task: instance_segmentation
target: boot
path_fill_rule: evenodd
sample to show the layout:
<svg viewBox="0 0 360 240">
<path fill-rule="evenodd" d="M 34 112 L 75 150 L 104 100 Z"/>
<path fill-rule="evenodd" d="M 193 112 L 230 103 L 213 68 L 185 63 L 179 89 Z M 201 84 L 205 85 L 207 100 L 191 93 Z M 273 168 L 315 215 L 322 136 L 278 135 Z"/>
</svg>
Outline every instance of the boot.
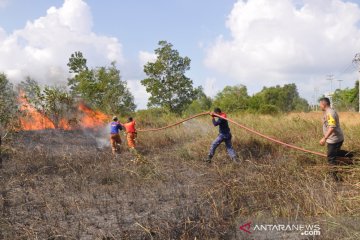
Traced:
<svg viewBox="0 0 360 240">
<path fill-rule="evenodd" d="M 212 156 L 208 155 L 204 160 L 204 162 L 211 163 L 212 159 Z"/>
</svg>

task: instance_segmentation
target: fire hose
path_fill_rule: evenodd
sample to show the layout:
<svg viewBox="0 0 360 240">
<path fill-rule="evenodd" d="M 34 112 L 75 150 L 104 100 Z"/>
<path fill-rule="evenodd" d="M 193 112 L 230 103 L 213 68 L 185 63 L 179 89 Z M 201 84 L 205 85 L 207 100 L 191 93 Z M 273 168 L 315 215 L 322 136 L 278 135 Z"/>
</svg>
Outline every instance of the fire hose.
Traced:
<svg viewBox="0 0 360 240">
<path fill-rule="evenodd" d="M 251 133 L 261 137 L 270 141 L 289 148 L 319 156 L 324 157 L 328 156 L 326 154 L 310 150 L 290 144 L 286 143 L 274 138 L 261 133 L 255 130 L 238 123 L 233 120 L 229 118 L 223 117 L 219 115 L 214 113 L 213 115 L 219 118 L 221 118 L 228 121 L 241 128 Z M 197 114 L 189 117 L 170 125 L 158 128 L 143 129 L 139 129 L 138 132 L 150 132 L 159 131 L 174 127 L 192 119 L 200 117 L 205 115 L 209 115 L 211 113 L 209 112 L 205 112 L 203 113 Z"/>
</svg>

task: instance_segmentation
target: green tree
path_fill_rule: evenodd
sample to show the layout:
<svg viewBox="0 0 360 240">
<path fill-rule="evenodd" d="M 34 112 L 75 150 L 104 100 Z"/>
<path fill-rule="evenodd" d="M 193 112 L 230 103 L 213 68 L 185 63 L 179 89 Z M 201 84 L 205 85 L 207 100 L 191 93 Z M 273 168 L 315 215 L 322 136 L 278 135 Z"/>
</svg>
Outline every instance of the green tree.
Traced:
<svg viewBox="0 0 360 240">
<path fill-rule="evenodd" d="M 355 111 L 359 112 L 360 111 L 359 106 L 359 99 L 360 97 L 359 92 L 359 88 L 360 80 L 357 80 L 355 86 L 356 91 L 355 89 L 356 93 L 357 91 L 356 96 L 357 97 L 353 100 L 358 104 L 356 104 Z"/>
<path fill-rule="evenodd" d="M 261 91 L 253 96 L 257 98 L 258 102 L 261 102 L 260 106 L 265 104 L 268 105 L 276 106 L 280 111 L 284 112 L 288 112 L 297 110 L 299 111 L 303 111 L 307 110 L 309 105 L 306 100 L 300 97 L 295 84 L 286 84 L 282 87 L 278 85 L 274 87 L 264 87 Z"/>
<path fill-rule="evenodd" d="M 7 78 L 7 77 L 4 73 L 0 73 L 0 128 L 6 128 L 11 126 L 14 125 L 15 121 L 14 120 L 14 116 L 15 118 L 18 111 L 17 110 L 17 95 L 14 90 L 12 85 Z"/>
<path fill-rule="evenodd" d="M 358 96 L 359 98 L 359 89 L 358 87 L 359 81 L 356 81 L 354 88 L 348 88 L 340 90 L 341 89 L 337 89 L 332 97 L 333 103 L 336 109 L 342 111 L 358 111 L 359 103 Z"/>
<path fill-rule="evenodd" d="M 248 95 L 246 86 L 242 85 L 239 85 L 235 86 L 226 86 L 222 91 L 217 94 L 214 100 L 213 105 L 217 107 L 220 107 L 223 111 L 230 112 L 243 111 L 247 109 L 248 109 L 249 103 L 249 95 Z"/>
<path fill-rule="evenodd" d="M 38 110 L 38 111 L 43 113 L 45 108 L 44 101 L 44 95 L 41 87 L 37 81 L 28 76 L 29 77 L 26 77 L 25 81 L 20 82 L 18 86 L 17 86 L 19 90 L 21 97 L 24 97 L 32 106 Z"/>
<path fill-rule="evenodd" d="M 277 106 L 269 104 L 265 104 L 261 105 L 258 112 L 262 114 L 276 115 L 276 114 L 280 113 L 280 109 Z"/>
<path fill-rule="evenodd" d="M 101 67 L 90 69 L 86 66 L 87 61 L 81 52 L 76 52 L 70 56 L 68 65 L 69 67 L 69 72 L 75 75 L 67 81 L 72 94 L 81 98 L 93 107 L 106 113 L 115 113 L 126 114 L 134 111 L 136 107 L 133 96 L 129 90 L 126 81 L 121 80 L 120 72 L 117 68 L 115 62 L 112 62 L 109 67 Z"/>
<path fill-rule="evenodd" d="M 214 105 L 219 107 L 225 111 L 230 112 L 242 111 L 246 110 L 250 112 L 257 112 L 267 114 L 295 111 L 309 111 L 309 106 L 306 100 L 300 97 L 295 84 L 287 84 L 282 87 L 281 86 L 269 87 L 265 87 L 259 92 L 251 96 L 248 95 L 246 86 L 241 85 L 235 86 L 227 86 L 219 93 L 217 95 L 214 100 Z"/>
<path fill-rule="evenodd" d="M 258 112 L 260 110 L 261 106 L 265 105 L 264 104 L 264 101 L 262 96 L 260 94 L 256 94 L 254 95 L 249 98 L 248 105 L 248 110 L 250 110 L 250 112 Z"/>
<path fill-rule="evenodd" d="M 302 98 L 301 99 L 300 97 L 295 100 L 295 106 L 293 110 L 291 111 L 302 112 L 309 112 L 310 110 L 310 106 L 306 99 Z"/>
<path fill-rule="evenodd" d="M 52 86 L 45 86 L 43 89 L 36 80 L 27 77 L 26 80 L 21 82 L 18 86 L 23 95 L 28 102 L 33 107 L 39 112 L 51 120 L 55 127 L 56 128 L 60 127 L 60 120 L 69 117 L 75 110 L 74 104 L 74 100 L 72 97 L 64 87 Z"/>
<path fill-rule="evenodd" d="M 141 83 L 146 87 L 146 91 L 151 94 L 148 104 L 148 107 L 162 107 L 174 113 L 181 114 L 192 102 L 196 97 L 196 90 L 194 89 L 192 80 L 185 75 L 185 72 L 190 69 L 190 64 L 191 60 L 187 57 L 181 57 L 178 51 L 174 49 L 172 44 L 165 41 L 159 41 L 159 47 L 155 51 L 157 57 L 156 61 L 152 63 L 150 62 L 144 66 L 144 71 L 148 78 L 142 80 Z"/>
<path fill-rule="evenodd" d="M 185 111 L 186 116 L 187 115 L 190 115 L 205 111 L 209 111 L 211 109 L 212 103 L 212 99 L 205 94 L 202 87 L 201 86 L 196 89 L 197 92 L 196 97 L 196 98 L 187 108 Z"/>
<path fill-rule="evenodd" d="M 67 65 L 69 68 L 69 72 L 72 73 L 78 74 L 83 72 L 88 71 L 87 62 L 82 53 L 83 52 L 78 51 L 72 54 Z"/>
<path fill-rule="evenodd" d="M 58 128 L 60 125 L 60 120 L 66 118 L 64 117 L 68 118 L 70 114 L 74 111 L 74 101 L 71 95 L 67 92 L 65 88 L 54 86 L 45 86 L 44 90 L 43 91 L 43 95 L 45 108 L 45 115 L 49 117 L 53 122 L 55 127 Z"/>
</svg>

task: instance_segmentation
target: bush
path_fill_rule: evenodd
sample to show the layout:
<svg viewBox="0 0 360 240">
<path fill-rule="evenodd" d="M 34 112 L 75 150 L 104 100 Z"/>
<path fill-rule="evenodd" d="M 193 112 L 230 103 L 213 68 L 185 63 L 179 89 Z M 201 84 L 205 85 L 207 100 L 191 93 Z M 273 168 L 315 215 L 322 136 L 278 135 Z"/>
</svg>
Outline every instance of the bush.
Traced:
<svg viewBox="0 0 360 240">
<path fill-rule="evenodd" d="M 277 106 L 269 104 L 264 104 L 266 105 L 262 105 L 259 110 L 260 113 L 263 114 L 275 115 L 280 113 L 280 109 Z"/>
<path fill-rule="evenodd" d="M 145 127 L 143 126 L 152 127 L 166 126 L 169 122 L 171 123 L 176 120 L 177 115 L 173 113 L 171 113 L 167 110 L 163 108 L 149 108 L 151 109 L 144 110 L 140 110 L 136 112 L 135 117 L 139 127 Z"/>
<path fill-rule="evenodd" d="M 13 89 L 13 85 L 9 82 L 6 75 L 2 73 L 0 73 L 0 127 L 6 128 L 10 125 L 14 123 L 16 121 L 11 121 L 17 113 L 17 103 L 16 105 L 17 99 L 17 95 Z"/>
</svg>

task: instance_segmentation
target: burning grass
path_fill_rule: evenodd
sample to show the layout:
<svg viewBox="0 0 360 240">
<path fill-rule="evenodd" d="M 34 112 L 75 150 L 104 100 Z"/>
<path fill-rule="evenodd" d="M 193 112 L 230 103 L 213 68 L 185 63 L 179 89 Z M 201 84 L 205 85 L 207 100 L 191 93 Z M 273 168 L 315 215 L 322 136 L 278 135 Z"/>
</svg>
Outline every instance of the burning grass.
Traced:
<svg viewBox="0 0 360 240">
<path fill-rule="evenodd" d="M 28 131 L 50 129 L 58 129 L 69 130 L 85 128 L 95 128 L 103 126 L 105 122 L 109 120 L 110 116 L 101 112 L 92 109 L 82 102 L 79 102 L 78 101 L 76 111 L 70 114 L 69 112 L 66 116 L 60 116 L 60 113 L 56 114 L 53 120 L 42 111 L 36 108 L 28 102 L 27 98 L 20 91 L 18 102 L 19 100 L 20 110 L 22 115 L 19 119 L 19 125 L 18 129 Z"/>
<path fill-rule="evenodd" d="M 249 236 L 239 230 L 239 226 L 245 222 L 284 223 L 297 220 L 307 223 L 320 223 L 322 235 L 316 239 L 358 239 L 360 235 L 359 217 L 360 213 L 360 171 L 357 165 L 340 167 L 343 182 L 335 182 L 329 175 L 325 159 L 286 149 L 253 136 L 233 126 L 234 145 L 242 160 L 241 164 L 234 164 L 227 158 L 225 149 L 221 146 L 211 166 L 202 162 L 202 158 L 206 156 L 210 144 L 217 132 L 210 124 L 208 119 L 197 119 L 183 124 L 179 127 L 164 132 L 139 134 L 139 150 L 144 158 L 143 163 L 135 164 L 131 160 L 135 158 L 123 145 L 122 153 L 114 158 L 108 146 L 98 144 L 107 141 L 107 135 L 95 130 L 48 130 L 20 132 L 7 141 L 5 148 L 6 158 L 0 171 L 1 182 L 0 215 L 0 239 L 196 239 L 245 239 Z M 247 115 L 236 116 L 235 120 L 287 142 L 318 151 L 326 150 L 317 144 L 322 131 L 317 114 L 292 114 L 287 116 L 275 117 Z M 347 139 L 343 148 L 360 151 L 359 135 L 360 127 L 352 118 L 340 114 Z M 302 239 L 290 232 L 280 236 L 250 235 L 258 239 Z M 147 118 L 145 123 L 138 119 L 139 125 L 157 121 Z"/>
</svg>

